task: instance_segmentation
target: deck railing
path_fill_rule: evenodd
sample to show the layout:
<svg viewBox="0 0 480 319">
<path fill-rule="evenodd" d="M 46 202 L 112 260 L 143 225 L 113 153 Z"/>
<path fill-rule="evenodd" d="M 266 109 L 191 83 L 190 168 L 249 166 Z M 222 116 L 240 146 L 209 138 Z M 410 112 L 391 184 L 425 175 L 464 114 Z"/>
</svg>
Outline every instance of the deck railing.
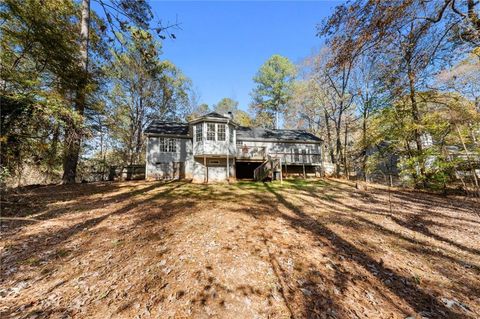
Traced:
<svg viewBox="0 0 480 319">
<path fill-rule="evenodd" d="M 288 152 L 277 152 L 273 151 L 267 152 L 266 147 L 245 146 L 237 146 L 237 159 L 265 160 L 269 157 L 281 159 L 283 164 L 321 164 L 321 154 L 317 153 L 305 153 L 292 151 Z"/>
<path fill-rule="evenodd" d="M 311 153 L 279 152 L 270 152 L 268 155 L 282 160 L 282 164 L 320 164 L 321 162 L 321 154 L 315 153 Z"/>
<path fill-rule="evenodd" d="M 245 146 L 237 146 L 237 158 L 242 159 L 263 160 L 267 159 L 266 147 Z"/>
</svg>

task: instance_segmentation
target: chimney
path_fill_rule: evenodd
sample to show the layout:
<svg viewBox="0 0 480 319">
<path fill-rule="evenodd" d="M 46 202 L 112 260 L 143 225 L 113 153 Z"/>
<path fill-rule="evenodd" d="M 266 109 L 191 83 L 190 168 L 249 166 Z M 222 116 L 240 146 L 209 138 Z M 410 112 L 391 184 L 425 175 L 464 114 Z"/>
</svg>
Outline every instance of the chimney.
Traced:
<svg viewBox="0 0 480 319">
<path fill-rule="evenodd" d="M 230 111 L 225 115 L 232 120 L 233 120 L 233 113 Z"/>
</svg>

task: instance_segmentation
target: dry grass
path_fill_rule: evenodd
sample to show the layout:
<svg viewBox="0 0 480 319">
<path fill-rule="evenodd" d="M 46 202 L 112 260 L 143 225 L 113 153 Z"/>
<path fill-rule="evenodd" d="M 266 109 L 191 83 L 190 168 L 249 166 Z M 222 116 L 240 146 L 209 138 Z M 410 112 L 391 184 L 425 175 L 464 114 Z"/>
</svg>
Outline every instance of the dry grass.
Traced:
<svg viewBox="0 0 480 319">
<path fill-rule="evenodd" d="M 166 183 L 150 182 L 102 183 L 22 189 L 3 198 L 2 216 L 0 318 L 66 318 L 70 317 L 125 318 L 141 317 L 168 318 L 367 318 L 480 318 L 480 223 L 478 203 L 458 198 L 396 190 L 390 193 L 384 188 L 372 187 L 366 192 L 358 191 L 348 183 L 332 180 L 300 181 L 280 183 L 240 183 L 229 185 L 197 185 L 179 182 Z"/>
</svg>

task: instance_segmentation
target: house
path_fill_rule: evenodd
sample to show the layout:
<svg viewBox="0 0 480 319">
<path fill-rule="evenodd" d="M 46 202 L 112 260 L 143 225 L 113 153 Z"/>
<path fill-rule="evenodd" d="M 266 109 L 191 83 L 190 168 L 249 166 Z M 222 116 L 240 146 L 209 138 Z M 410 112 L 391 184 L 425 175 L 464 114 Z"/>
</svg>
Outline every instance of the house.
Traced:
<svg viewBox="0 0 480 319">
<path fill-rule="evenodd" d="M 268 177 L 275 178 L 281 171 L 285 174 L 298 174 L 304 176 L 308 174 L 322 174 L 322 140 L 314 135 L 302 130 L 279 130 L 259 128 L 243 127 L 236 124 L 231 114 L 223 115 L 212 112 L 186 123 L 153 121 L 145 130 L 146 140 L 146 179 L 190 179 L 196 182 L 217 182 L 247 178 L 263 179 Z"/>
</svg>

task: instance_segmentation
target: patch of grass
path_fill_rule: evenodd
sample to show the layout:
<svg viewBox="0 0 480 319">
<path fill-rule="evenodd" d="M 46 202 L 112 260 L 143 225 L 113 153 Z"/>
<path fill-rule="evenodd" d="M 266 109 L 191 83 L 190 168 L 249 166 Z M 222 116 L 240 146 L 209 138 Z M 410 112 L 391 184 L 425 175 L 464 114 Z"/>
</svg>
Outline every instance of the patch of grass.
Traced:
<svg viewBox="0 0 480 319">
<path fill-rule="evenodd" d="M 179 196 L 184 196 L 188 197 L 190 196 L 197 197 L 208 198 L 212 197 L 214 189 L 216 185 L 215 184 L 203 185 L 205 184 L 200 184 L 186 183 L 188 184 L 183 184 L 176 188 L 173 188 L 171 191 L 167 189 L 165 193 L 161 193 L 163 198 L 176 198 Z"/>
<path fill-rule="evenodd" d="M 112 290 L 110 289 L 103 292 L 103 293 L 99 295 L 98 300 L 100 300 L 105 298 L 109 295 Z"/>
<path fill-rule="evenodd" d="M 47 275 L 53 272 L 53 269 L 48 267 L 44 268 L 40 271 L 41 276 L 42 275 Z"/>
<path fill-rule="evenodd" d="M 61 249 L 56 252 L 56 256 L 60 258 L 63 258 L 69 255 L 70 253 L 70 251 L 69 250 Z"/>
<path fill-rule="evenodd" d="M 124 241 L 123 239 L 115 239 L 111 241 L 112 246 L 116 247 L 122 245 Z"/>
<path fill-rule="evenodd" d="M 328 194 L 324 194 L 319 197 L 322 200 L 328 201 L 332 201 L 336 199 L 338 197 L 333 195 Z"/>
<path fill-rule="evenodd" d="M 237 183 L 233 184 L 241 189 L 245 189 L 259 191 L 266 191 L 268 188 L 273 189 L 298 189 L 302 190 L 322 187 L 326 187 L 330 184 L 326 181 L 321 179 L 311 179 L 296 178 L 292 179 L 284 179 L 283 182 L 278 181 L 278 180 L 270 182 L 250 181 L 238 181 Z"/>
<path fill-rule="evenodd" d="M 421 278 L 418 274 L 414 274 L 416 275 L 412 276 L 412 280 L 416 285 L 420 285 L 421 283 Z"/>
<path fill-rule="evenodd" d="M 39 265 L 41 260 L 39 258 L 33 257 L 29 257 L 31 258 L 26 259 L 21 262 L 21 264 L 23 264 L 34 267 Z"/>
<path fill-rule="evenodd" d="M 265 187 L 264 182 L 256 181 L 239 181 L 234 184 L 234 185 L 239 188 L 241 189 L 254 190 L 265 190 Z"/>
</svg>

